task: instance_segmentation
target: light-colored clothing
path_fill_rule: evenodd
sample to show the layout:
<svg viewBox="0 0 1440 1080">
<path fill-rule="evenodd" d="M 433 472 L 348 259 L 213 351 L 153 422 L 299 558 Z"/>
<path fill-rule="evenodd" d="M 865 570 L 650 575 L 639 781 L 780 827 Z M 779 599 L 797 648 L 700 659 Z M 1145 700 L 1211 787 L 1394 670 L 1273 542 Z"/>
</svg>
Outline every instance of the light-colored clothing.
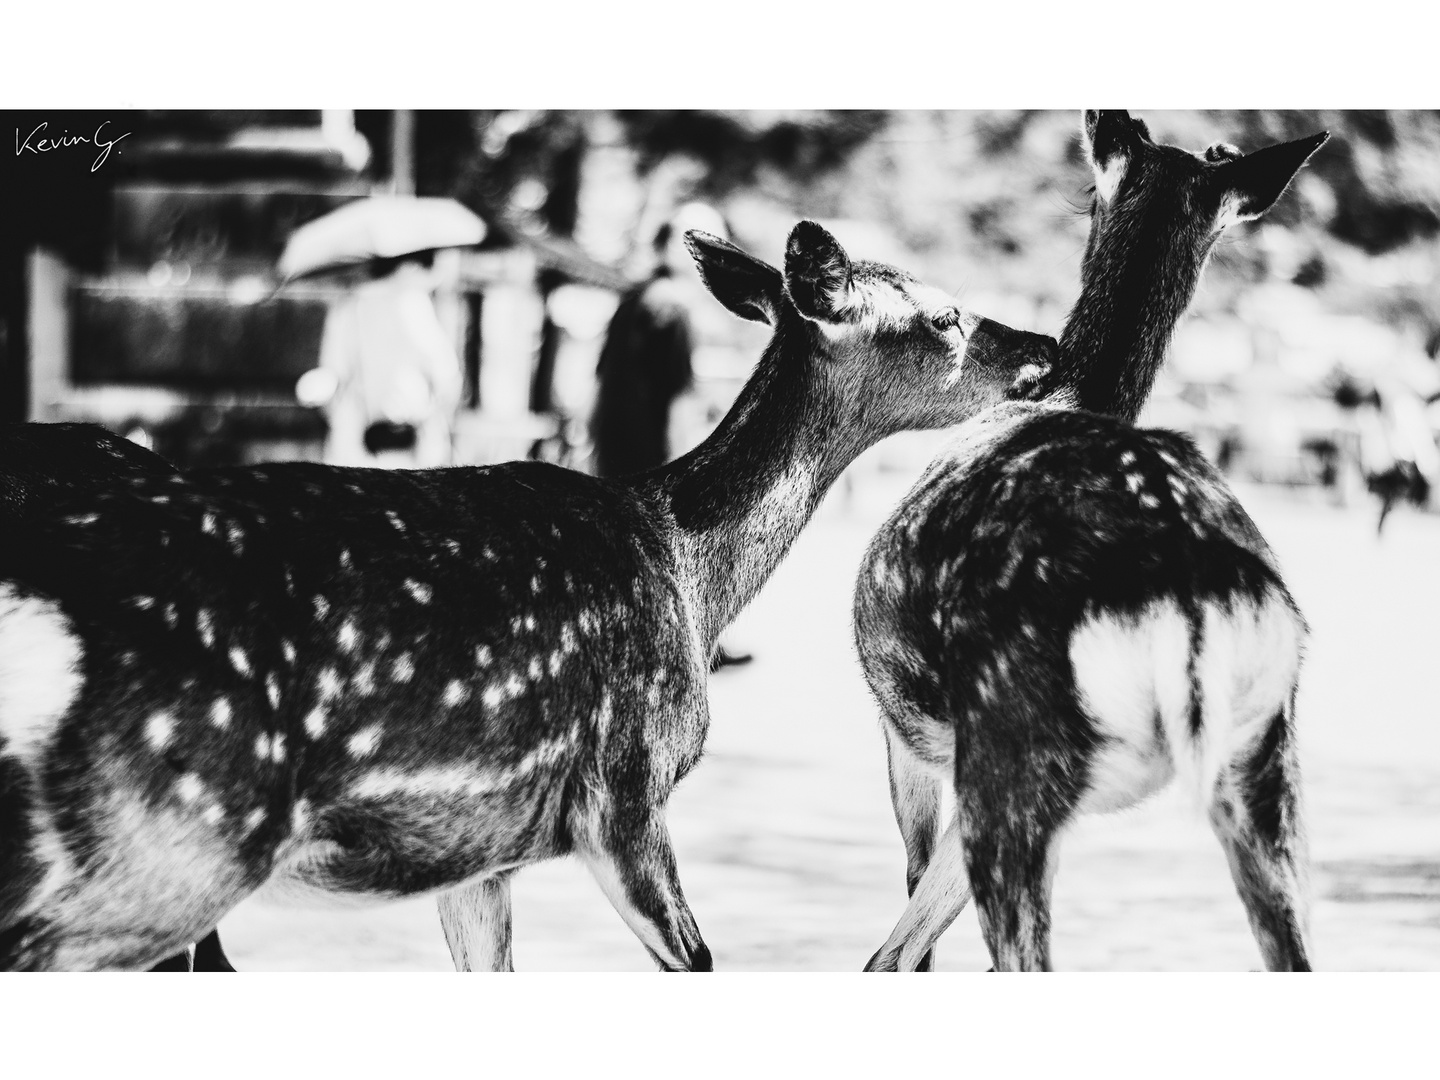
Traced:
<svg viewBox="0 0 1440 1080">
<path fill-rule="evenodd" d="M 320 352 L 320 367 L 335 376 L 338 386 L 327 410 L 331 430 L 325 457 L 330 464 L 392 464 L 396 455 L 386 453 L 381 460 L 365 449 L 364 432 L 373 423 L 384 421 L 414 425 L 418 437 L 411 457 L 416 468 L 450 464 L 453 422 L 463 394 L 463 373 L 456 352 L 438 317 L 430 293 L 430 276 L 423 267 L 403 263 L 393 274 L 358 286 L 331 308 L 326 321 Z"/>
</svg>

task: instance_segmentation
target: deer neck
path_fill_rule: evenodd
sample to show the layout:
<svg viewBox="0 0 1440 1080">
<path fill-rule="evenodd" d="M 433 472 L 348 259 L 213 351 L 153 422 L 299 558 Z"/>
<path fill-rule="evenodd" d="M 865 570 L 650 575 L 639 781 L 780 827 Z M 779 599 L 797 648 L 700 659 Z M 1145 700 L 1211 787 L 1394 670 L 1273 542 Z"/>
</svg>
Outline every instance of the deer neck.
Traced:
<svg viewBox="0 0 1440 1080">
<path fill-rule="evenodd" d="M 1134 421 L 1148 399 L 1167 354 L 1174 331 L 1192 299 L 1210 249 L 1208 242 L 1197 252 L 1171 241 L 1157 230 L 1147 230 L 1154 233 L 1127 245 L 1092 242 L 1084 261 L 1081 293 L 1070 313 L 1059 341 L 1059 360 L 1052 378 L 1055 391 L 1068 397 L 1080 408 Z"/>
<path fill-rule="evenodd" d="M 708 652 L 720 634 L 764 584 L 846 465 L 880 436 L 866 439 L 853 423 L 846 423 L 841 403 L 826 392 L 816 374 L 807 328 L 782 323 L 735 403 L 712 435 L 693 451 L 644 478 L 674 530 L 681 572 L 688 584 L 699 635 Z"/>
</svg>

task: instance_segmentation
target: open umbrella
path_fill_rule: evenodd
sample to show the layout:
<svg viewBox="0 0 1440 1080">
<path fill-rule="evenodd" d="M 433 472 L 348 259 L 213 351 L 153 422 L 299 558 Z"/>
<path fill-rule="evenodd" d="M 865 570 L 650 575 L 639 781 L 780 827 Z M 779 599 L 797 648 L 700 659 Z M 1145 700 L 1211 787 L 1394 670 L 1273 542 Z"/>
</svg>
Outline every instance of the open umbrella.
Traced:
<svg viewBox="0 0 1440 1080">
<path fill-rule="evenodd" d="M 328 270 L 336 270 L 377 259 L 387 259 L 443 248 L 470 246 L 482 242 L 487 228 L 480 218 L 453 199 L 399 196 L 373 196 L 348 204 L 293 231 L 277 265 L 286 282 Z"/>
</svg>

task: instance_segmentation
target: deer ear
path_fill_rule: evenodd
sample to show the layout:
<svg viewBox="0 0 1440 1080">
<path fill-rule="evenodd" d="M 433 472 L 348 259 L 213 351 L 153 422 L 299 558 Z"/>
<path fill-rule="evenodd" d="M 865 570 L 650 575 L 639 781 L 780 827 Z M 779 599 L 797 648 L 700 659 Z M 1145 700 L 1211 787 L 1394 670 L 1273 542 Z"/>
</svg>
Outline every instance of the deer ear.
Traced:
<svg viewBox="0 0 1440 1080">
<path fill-rule="evenodd" d="M 1147 134 L 1146 129 L 1125 110 L 1083 110 L 1081 139 L 1082 149 L 1094 172 L 1097 194 L 1104 203 L 1110 202 L 1118 190 L 1128 165 L 1143 136 Z"/>
<path fill-rule="evenodd" d="M 792 302 L 800 314 L 809 320 L 833 324 L 848 322 L 854 317 L 852 296 L 852 268 L 850 259 L 838 242 L 828 231 L 812 221 L 802 221 L 794 227 L 787 241 L 785 263 L 785 285 Z"/>
<path fill-rule="evenodd" d="M 1220 227 L 1239 221 L 1254 220 L 1266 212 L 1282 195 L 1295 175 L 1315 151 L 1329 139 L 1329 132 L 1322 132 L 1315 135 L 1261 149 L 1222 166 L 1216 176 L 1222 188 Z"/>
<path fill-rule="evenodd" d="M 783 280 L 779 271 L 722 239 L 698 230 L 688 230 L 685 235 L 685 243 L 697 265 L 701 277 L 708 290 L 731 312 L 743 318 L 772 325 L 776 323 L 783 290 Z"/>
</svg>

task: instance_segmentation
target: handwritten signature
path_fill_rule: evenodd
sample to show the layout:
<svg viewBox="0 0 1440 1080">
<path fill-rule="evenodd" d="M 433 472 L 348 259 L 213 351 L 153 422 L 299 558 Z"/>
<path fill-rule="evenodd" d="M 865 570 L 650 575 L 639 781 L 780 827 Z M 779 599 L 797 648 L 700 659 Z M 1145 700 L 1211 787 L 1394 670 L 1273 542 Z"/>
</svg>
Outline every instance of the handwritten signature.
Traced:
<svg viewBox="0 0 1440 1080">
<path fill-rule="evenodd" d="M 98 126 L 93 136 L 73 135 L 65 130 L 57 137 L 47 135 L 48 122 L 43 122 L 33 129 L 22 142 L 20 129 L 15 129 L 16 158 L 27 152 L 38 155 L 59 149 L 65 149 L 80 145 L 92 146 L 100 151 L 90 168 L 92 173 L 99 169 L 109 157 L 112 148 L 131 133 L 127 132 L 107 139 L 103 134 L 110 121 L 106 120 Z"/>
</svg>

